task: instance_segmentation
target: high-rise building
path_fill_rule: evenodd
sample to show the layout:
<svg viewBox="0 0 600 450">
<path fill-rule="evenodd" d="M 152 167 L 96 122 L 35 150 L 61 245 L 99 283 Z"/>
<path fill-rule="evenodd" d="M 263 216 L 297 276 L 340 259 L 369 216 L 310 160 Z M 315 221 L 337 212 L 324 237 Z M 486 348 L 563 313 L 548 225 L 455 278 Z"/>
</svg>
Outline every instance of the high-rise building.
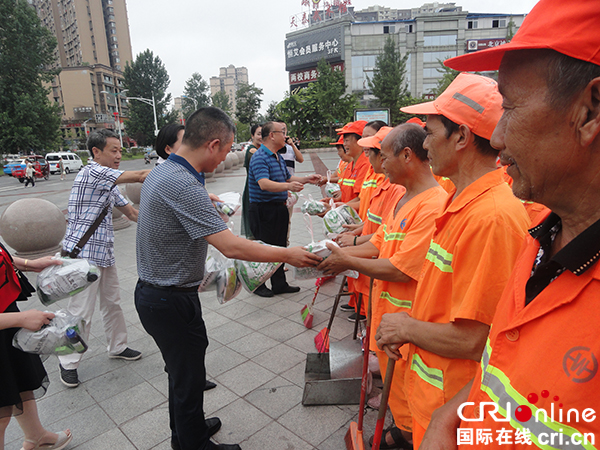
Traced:
<svg viewBox="0 0 600 450">
<path fill-rule="evenodd" d="M 125 0 L 29 0 L 43 23 L 55 36 L 58 42 L 55 66 L 61 68 L 60 74 L 53 79 L 50 98 L 62 107 L 62 131 L 71 129 L 79 135 L 95 128 L 108 128 L 117 129 L 122 126 L 123 117 L 128 117 L 128 109 L 123 88 L 123 72 L 126 62 L 131 62 L 132 54 L 126 6 Z"/>
<path fill-rule="evenodd" d="M 230 64 L 228 67 L 221 67 L 220 70 L 219 77 L 210 77 L 210 84 L 211 96 L 214 96 L 218 91 L 223 91 L 228 95 L 232 112 L 235 112 L 236 106 L 236 93 L 240 84 L 248 84 L 248 71 L 246 67 L 241 67 L 237 68 Z"/>
</svg>

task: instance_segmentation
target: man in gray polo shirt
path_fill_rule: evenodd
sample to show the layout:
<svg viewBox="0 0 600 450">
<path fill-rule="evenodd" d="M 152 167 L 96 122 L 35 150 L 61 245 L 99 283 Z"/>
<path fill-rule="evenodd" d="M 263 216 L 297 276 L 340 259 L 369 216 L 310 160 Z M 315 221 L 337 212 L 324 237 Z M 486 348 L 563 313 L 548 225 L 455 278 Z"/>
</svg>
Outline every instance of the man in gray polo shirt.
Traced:
<svg viewBox="0 0 600 450">
<path fill-rule="evenodd" d="M 268 247 L 233 235 L 216 212 L 205 189 L 201 172 L 211 172 L 224 160 L 232 145 L 235 127 L 231 119 L 217 107 L 200 108 L 187 121 L 183 141 L 176 155 L 171 154 L 165 162 L 153 170 L 147 178 L 142 189 L 137 232 L 137 263 L 139 278 L 135 293 L 135 303 L 142 324 L 158 345 L 168 370 L 169 378 L 169 409 L 173 449 L 192 450 L 240 450 L 238 445 L 215 444 L 209 440 L 211 435 L 217 432 L 221 425 L 219 418 L 204 419 L 203 396 L 206 375 L 204 361 L 208 341 L 197 290 L 203 278 L 207 247 L 209 243 L 221 251 L 226 257 L 261 262 L 285 262 L 300 267 L 317 265 L 320 259 L 301 248 Z"/>
</svg>

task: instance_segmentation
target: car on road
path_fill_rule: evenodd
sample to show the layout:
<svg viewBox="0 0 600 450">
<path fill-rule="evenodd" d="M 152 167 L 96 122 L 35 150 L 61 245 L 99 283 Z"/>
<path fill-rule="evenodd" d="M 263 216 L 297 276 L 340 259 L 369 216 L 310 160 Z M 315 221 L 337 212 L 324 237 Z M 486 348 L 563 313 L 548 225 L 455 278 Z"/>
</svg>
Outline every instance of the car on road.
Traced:
<svg viewBox="0 0 600 450">
<path fill-rule="evenodd" d="M 43 156 L 37 155 L 29 155 L 23 159 L 20 163 L 9 164 L 9 166 L 12 166 L 10 175 L 18 179 L 22 184 L 25 180 L 26 176 L 26 169 L 27 161 L 32 161 L 34 169 L 34 174 L 35 178 L 40 178 L 49 179 L 49 164 Z"/>
<path fill-rule="evenodd" d="M 59 162 L 61 157 L 62 157 L 65 170 L 66 173 L 75 172 L 79 171 L 83 167 L 83 163 L 78 154 L 70 152 L 58 152 L 54 153 L 47 153 L 46 158 L 50 167 L 49 169 L 51 174 L 60 173 Z"/>
</svg>

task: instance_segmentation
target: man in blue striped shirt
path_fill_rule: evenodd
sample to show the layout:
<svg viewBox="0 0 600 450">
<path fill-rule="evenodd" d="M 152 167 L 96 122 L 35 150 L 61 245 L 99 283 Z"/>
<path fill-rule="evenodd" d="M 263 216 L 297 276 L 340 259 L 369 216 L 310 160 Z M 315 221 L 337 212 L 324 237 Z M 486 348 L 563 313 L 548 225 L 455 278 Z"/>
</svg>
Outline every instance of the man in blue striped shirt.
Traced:
<svg viewBox="0 0 600 450">
<path fill-rule="evenodd" d="M 321 182 L 321 176 L 316 174 L 304 177 L 291 176 L 282 157 L 277 152 L 285 147 L 286 127 L 284 123 L 278 122 L 267 122 L 262 127 L 262 137 L 263 143 L 253 156 L 250 162 L 248 178 L 248 183 L 250 202 L 249 216 L 251 230 L 254 237 L 266 243 L 286 248 L 289 222 L 289 214 L 286 204 L 289 191 L 297 192 L 301 191 L 306 183 L 317 183 Z M 299 292 L 300 288 L 291 286 L 286 281 L 283 264 L 271 278 L 271 290 L 263 284 L 254 293 L 263 297 L 271 297 L 275 294 Z"/>
</svg>

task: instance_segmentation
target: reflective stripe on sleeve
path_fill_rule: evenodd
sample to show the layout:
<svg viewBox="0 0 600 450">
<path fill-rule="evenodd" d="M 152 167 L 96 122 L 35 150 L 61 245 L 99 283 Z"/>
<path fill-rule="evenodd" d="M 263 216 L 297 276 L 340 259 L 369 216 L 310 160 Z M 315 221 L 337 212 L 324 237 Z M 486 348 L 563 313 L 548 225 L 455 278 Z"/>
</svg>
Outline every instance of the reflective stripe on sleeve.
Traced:
<svg viewBox="0 0 600 450">
<path fill-rule="evenodd" d="M 369 210 L 367 212 L 367 219 L 372 222 L 378 225 L 381 225 L 382 221 L 382 217 L 378 216 L 374 214 Z"/>
<path fill-rule="evenodd" d="M 448 273 L 453 273 L 452 264 L 453 255 L 445 250 L 439 245 L 432 240 L 431 239 L 430 247 L 426 255 L 426 259 L 432 262 L 437 268 L 443 272 Z"/>
<path fill-rule="evenodd" d="M 412 301 L 406 300 L 401 300 L 393 297 L 388 293 L 389 292 L 383 291 L 379 297 L 388 301 L 395 306 L 400 307 L 411 309 L 412 307 Z"/>
<path fill-rule="evenodd" d="M 412 359 L 411 366 L 411 370 L 415 371 L 418 376 L 424 381 L 441 390 L 445 389 L 444 388 L 443 383 L 443 374 L 442 370 L 428 367 L 417 353 L 414 353 Z"/>
<path fill-rule="evenodd" d="M 394 240 L 403 241 L 406 235 L 406 233 L 388 233 L 387 230 L 387 225 L 384 225 L 384 241 L 390 241 Z"/>
</svg>

